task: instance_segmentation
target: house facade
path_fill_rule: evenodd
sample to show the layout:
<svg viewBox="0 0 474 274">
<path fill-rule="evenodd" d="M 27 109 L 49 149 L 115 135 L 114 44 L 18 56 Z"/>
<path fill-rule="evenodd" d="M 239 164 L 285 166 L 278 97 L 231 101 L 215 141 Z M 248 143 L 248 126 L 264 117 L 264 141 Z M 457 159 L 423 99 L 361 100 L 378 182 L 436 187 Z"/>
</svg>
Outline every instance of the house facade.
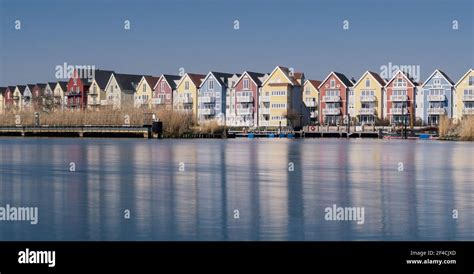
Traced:
<svg viewBox="0 0 474 274">
<path fill-rule="evenodd" d="M 16 85 L 13 94 L 13 109 L 16 111 L 22 111 L 23 109 L 24 104 L 23 99 L 23 94 L 26 88 L 26 85 Z"/>
<path fill-rule="evenodd" d="M 210 71 L 202 81 L 199 87 L 198 92 L 198 98 L 197 102 L 198 108 L 198 121 L 202 122 L 210 120 L 217 120 L 219 124 L 224 125 L 226 121 L 225 119 L 226 111 L 226 102 L 228 87 L 228 80 L 234 75 L 229 73 L 215 72 Z"/>
<path fill-rule="evenodd" d="M 13 99 L 13 94 L 15 90 L 15 86 L 7 86 L 5 90 L 3 95 L 4 101 L 4 107 L 5 111 L 9 111 L 13 109 L 14 100 Z"/>
<path fill-rule="evenodd" d="M 236 80 L 233 90 L 229 94 L 229 105 L 227 109 L 228 123 L 226 125 L 238 127 L 254 127 L 258 126 L 259 110 L 259 93 L 261 89 L 263 81 L 265 81 L 268 74 L 246 71 Z"/>
<path fill-rule="evenodd" d="M 428 77 L 419 90 L 422 96 L 420 101 L 417 101 L 417 108 L 422 112 L 420 113 L 423 124 L 434 125 L 438 125 L 441 117 L 444 116 L 448 118 L 452 118 L 453 110 L 453 105 L 454 83 L 445 73 L 437 69 Z"/>
<path fill-rule="evenodd" d="M 182 77 L 175 75 L 162 74 L 157 81 L 153 89 L 152 99 L 150 105 L 152 109 L 156 109 L 162 107 L 164 107 L 168 109 L 172 109 L 174 103 L 177 84 Z"/>
<path fill-rule="evenodd" d="M 234 105 L 235 99 L 235 86 L 241 75 L 242 74 L 233 74 L 233 76 L 228 79 L 228 89 L 226 95 L 226 125 L 229 126 L 235 126 L 236 116 L 235 103 Z"/>
<path fill-rule="evenodd" d="M 106 86 L 106 106 L 110 107 L 114 109 L 118 109 L 126 107 L 134 107 L 134 94 L 137 87 L 143 75 L 123 74 L 113 73 L 110 78 Z"/>
<path fill-rule="evenodd" d="M 84 78 L 80 78 L 77 73 L 74 73 L 72 77 L 68 80 L 66 95 L 67 99 L 66 104 L 66 108 L 70 110 L 84 110 L 87 106 L 88 93 L 90 85 L 88 80 Z"/>
<path fill-rule="evenodd" d="M 461 120 L 464 116 L 470 116 L 474 115 L 474 70 L 472 69 L 467 71 L 455 85 L 454 95 L 453 118 L 457 121 Z"/>
<path fill-rule="evenodd" d="M 259 97 L 259 126 L 268 127 L 297 127 L 302 125 L 303 121 L 307 121 L 307 117 L 304 117 L 303 105 L 301 93 L 301 89 L 304 81 L 304 73 L 294 72 L 290 69 L 282 66 L 277 66 L 270 74 L 266 80 L 262 84 L 262 88 Z"/>
<path fill-rule="evenodd" d="M 47 84 L 39 83 L 38 83 L 33 87 L 32 92 L 32 99 L 33 109 L 39 111 L 43 110 L 43 109 L 45 106 L 46 101 L 45 98 L 45 89 Z"/>
<path fill-rule="evenodd" d="M 153 89 L 157 82 L 159 78 L 157 77 L 147 76 L 143 76 L 137 86 L 136 91 L 134 95 L 134 106 L 138 108 L 143 108 L 147 109 L 150 107 L 153 96 Z"/>
<path fill-rule="evenodd" d="M 176 88 L 176 98 L 174 101 L 174 109 L 180 111 L 191 113 L 197 118 L 198 116 L 198 100 L 197 102 L 198 94 L 198 90 L 202 80 L 206 77 L 206 75 L 190 73 L 186 73 L 186 74 L 182 76 Z"/>
<path fill-rule="evenodd" d="M 318 87 L 321 83 L 321 81 L 315 80 L 308 80 L 304 81 L 302 99 L 307 112 L 307 116 L 309 117 L 307 124 L 313 125 L 318 123 L 318 114 L 319 98 L 319 94 Z"/>
<path fill-rule="evenodd" d="M 53 91 L 53 110 L 55 111 L 59 110 L 63 110 L 67 101 L 67 97 L 66 95 L 68 82 L 64 81 L 57 81 Z"/>
<path fill-rule="evenodd" d="M 417 83 L 410 78 L 408 74 L 400 70 L 395 73 L 395 74 L 387 83 L 385 87 L 387 96 L 387 117 L 390 121 L 391 124 L 400 124 L 400 123 L 413 126 L 415 121 L 416 101 L 415 96 L 417 87 Z"/>
<path fill-rule="evenodd" d="M 344 74 L 336 72 L 331 72 L 321 83 L 318 88 L 319 89 L 320 105 L 319 118 L 321 124 L 330 125 L 338 125 L 344 123 L 344 119 L 348 113 L 348 106 L 349 92 L 352 90 L 353 84 Z"/>
<path fill-rule="evenodd" d="M 4 113 L 5 109 L 5 97 L 4 97 L 6 89 L 8 88 L 5 87 L 0 87 L 0 113 Z"/>
<path fill-rule="evenodd" d="M 358 81 L 354 84 L 354 96 L 355 102 L 354 109 L 355 115 L 359 124 L 375 124 L 376 121 L 385 119 L 386 115 L 384 107 L 385 81 L 379 74 L 367 70 Z"/>
<path fill-rule="evenodd" d="M 106 105 L 106 94 L 105 89 L 108 82 L 110 78 L 114 71 L 102 70 L 94 70 L 94 77 L 90 85 L 89 91 L 87 95 L 88 96 L 87 103 L 87 107 L 90 109 L 99 109 L 102 104 Z"/>
</svg>

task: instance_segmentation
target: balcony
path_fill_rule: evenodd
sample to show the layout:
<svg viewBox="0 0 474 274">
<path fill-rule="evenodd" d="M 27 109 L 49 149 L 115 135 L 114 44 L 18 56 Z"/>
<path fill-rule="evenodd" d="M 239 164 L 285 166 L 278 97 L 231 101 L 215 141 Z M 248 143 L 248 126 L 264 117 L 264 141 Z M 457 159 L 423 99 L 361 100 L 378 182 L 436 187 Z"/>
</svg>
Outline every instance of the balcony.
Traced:
<svg viewBox="0 0 474 274">
<path fill-rule="evenodd" d="M 406 95 L 391 95 L 391 101 L 403 102 L 408 100 L 408 96 Z"/>
<path fill-rule="evenodd" d="M 310 118 L 318 118 L 318 112 L 316 111 L 310 113 Z"/>
<path fill-rule="evenodd" d="M 327 109 L 323 109 L 323 115 L 340 115 L 341 111 L 339 108 L 325 108 Z"/>
<path fill-rule="evenodd" d="M 312 101 L 312 100 L 310 101 L 306 101 L 304 102 L 306 106 L 307 107 L 316 107 L 317 105 L 316 101 Z"/>
<path fill-rule="evenodd" d="M 260 98 L 262 102 L 270 102 L 270 96 L 261 96 L 261 98 Z"/>
<path fill-rule="evenodd" d="M 191 97 L 183 97 L 182 99 L 181 97 L 181 102 L 184 104 L 192 104 L 193 102 L 193 98 Z"/>
<path fill-rule="evenodd" d="M 428 95 L 427 97 L 428 101 L 444 101 L 446 100 L 446 96 L 444 95 Z"/>
<path fill-rule="evenodd" d="M 428 108 L 427 110 L 427 114 L 432 115 L 444 115 L 446 113 L 446 109 L 442 108 Z"/>
<path fill-rule="evenodd" d="M 474 115 L 474 108 L 464 108 L 462 112 L 463 114 L 468 115 Z"/>
<path fill-rule="evenodd" d="M 359 115 L 375 115 L 375 108 L 361 108 L 359 111 Z"/>
<path fill-rule="evenodd" d="M 215 114 L 215 110 L 214 109 L 206 108 L 205 109 L 201 109 L 200 111 L 202 115 L 213 115 Z"/>
<path fill-rule="evenodd" d="M 20 99 L 19 96 L 13 96 L 13 100 L 19 100 Z"/>
<path fill-rule="evenodd" d="M 249 115 L 253 114 L 253 108 L 237 108 L 237 114 L 240 115 Z"/>
<path fill-rule="evenodd" d="M 253 102 L 253 96 L 237 96 L 237 102 L 242 103 L 249 102 Z"/>
<path fill-rule="evenodd" d="M 215 99 L 216 99 L 215 97 L 207 96 L 203 96 L 199 98 L 202 104 L 203 103 L 215 103 Z"/>
<path fill-rule="evenodd" d="M 463 97 L 463 101 L 474 101 L 474 94 L 470 94 L 468 95 L 464 94 Z"/>
<path fill-rule="evenodd" d="M 97 96 L 98 94 L 98 92 L 97 91 L 93 92 L 95 91 L 89 91 L 88 94 L 92 96 Z"/>
<path fill-rule="evenodd" d="M 323 96 L 323 102 L 337 102 L 341 101 L 341 97 L 339 96 Z"/>
<path fill-rule="evenodd" d="M 409 109 L 407 108 L 403 109 L 405 108 L 391 108 L 390 111 L 391 114 L 394 115 L 402 115 L 402 111 L 404 115 L 408 114 L 409 113 Z"/>
<path fill-rule="evenodd" d="M 260 108 L 260 114 L 265 115 L 269 115 L 270 113 L 270 109 L 268 108 Z"/>
<path fill-rule="evenodd" d="M 363 102 L 374 102 L 376 101 L 376 97 L 373 95 L 362 95 L 364 96 L 360 96 L 360 101 Z"/>
</svg>

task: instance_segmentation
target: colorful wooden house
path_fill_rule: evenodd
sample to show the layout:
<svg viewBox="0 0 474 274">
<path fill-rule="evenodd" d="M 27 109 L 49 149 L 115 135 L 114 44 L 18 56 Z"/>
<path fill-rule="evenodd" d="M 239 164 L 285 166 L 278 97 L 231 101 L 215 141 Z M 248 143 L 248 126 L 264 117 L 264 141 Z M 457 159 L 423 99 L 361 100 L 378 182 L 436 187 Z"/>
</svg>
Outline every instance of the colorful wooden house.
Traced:
<svg viewBox="0 0 474 274">
<path fill-rule="evenodd" d="M 242 74 L 233 73 L 232 77 L 228 78 L 228 89 L 226 95 L 226 125 L 228 126 L 232 126 L 236 120 L 236 111 L 234 101 L 235 103 L 235 87 L 237 82 L 241 75 Z"/>
<path fill-rule="evenodd" d="M 58 81 L 55 86 L 53 92 L 53 110 L 63 110 L 67 101 L 67 99 L 66 95 L 68 82 L 66 81 Z"/>
<path fill-rule="evenodd" d="M 385 119 L 386 115 L 384 108 L 385 80 L 377 73 L 370 71 L 366 71 L 354 85 L 355 113 L 358 124 L 375 124 L 375 122 Z"/>
<path fill-rule="evenodd" d="M 25 85 L 17 85 L 14 90 L 13 97 L 13 109 L 16 111 L 22 111 L 24 107 L 23 96 L 23 94 L 27 86 Z"/>
<path fill-rule="evenodd" d="M 87 105 L 88 93 L 90 85 L 89 79 L 84 78 L 80 78 L 78 73 L 74 73 L 72 77 L 68 80 L 66 95 L 67 98 L 66 107 L 71 110 L 73 109 L 77 110 L 81 110 L 85 109 Z"/>
<path fill-rule="evenodd" d="M 321 81 L 315 80 L 307 80 L 304 82 L 303 89 L 302 100 L 307 112 L 308 112 L 307 117 L 310 117 L 306 124 L 316 124 L 319 122 L 318 117 L 319 96 L 318 87 L 321 83 Z"/>
<path fill-rule="evenodd" d="M 400 70 L 398 70 L 385 86 L 387 98 L 386 97 L 387 113 L 387 117 L 390 121 L 391 124 L 401 124 L 405 123 L 407 125 L 413 126 L 415 121 L 416 101 L 415 95 L 418 84 L 406 73 Z"/>
<path fill-rule="evenodd" d="M 123 74 L 113 73 L 110 78 L 106 86 L 106 105 L 112 107 L 113 109 L 117 109 L 134 106 L 134 94 L 138 84 L 143 76 L 144 75 Z"/>
<path fill-rule="evenodd" d="M 6 87 L 3 97 L 4 97 L 4 105 L 5 111 L 9 111 L 13 109 L 14 104 L 13 95 L 16 87 L 14 86 L 10 86 Z"/>
<path fill-rule="evenodd" d="M 198 90 L 202 80 L 206 77 L 206 75 L 190 73 L 187 73 L 183 76 L 182 76 L 176 87 L 176 98 L 174 101 L 174 109 L 179 111 L 183 111 L 191 113 L 197 118 L 198 116 L 198 100 L 197 102 L 198 94 Z"/>
<path fill-rule="evenodd" d="M 319 92 L 320 104 L 319 119 L 321 124 L 330 125 L 339 125 L 345 123 L 344 118 L 346 118 L 348 113 L 348 106 L 349 92 L 352 90 L 353 84 L 344 74 L 336 72 L 331 72 L 321 83 L 318 87 Z"/>
<path fill-rule="evenodd" d="M 453 114 L 453 118 L 457 121 L 461 120 L 464 117 L 468 115 L 470 116 L 474 115 L 474 69 L 469 69 L 459 80 L 455 85 L 454 96 Z"/>
<path fill-rule="evenodd" d="M 37 84 L 33 86 L 32 91 L 32 99 L 33 109 L 38 111 L 43 110 L 44 105 L 45 101 L 45 96 L 44 91 L 45 93 L 46 84 L 41 83 L 37 83 Z"/>
<path fill-rule="evenodd" d="M 225 119 L 226 111 L 226 98 L 229 86 L 228 80 L 234 75 L 229 73 L 216 72 L 210 71 L 202 81 L 198 91 L 198 98 L 197 102 L 198 108 L 198 120 L 201 122 L 211 120 L 216 120 L 220 124 L 224 125 L 226 121 Z"/>
<path fill-rule="evenodd" d="M 416 106 L 421 112 L 421 117 L 423 124 L 434 125 L 438 125 L 441 117 L 444 116 L 452 119 L 453 107 L 454 82 L 441 70 L 437 69 L 428 77 L 419 90 L 421 96 L 421 100 L 417 102 Z"/>
<path fill-rule="evenodd" d="M 134 95 L 134 103 L 135 107 L 139 108 L 143 108 L 147 109 L 150 108 L 151 103 L 153 96 L 153 89 L 157 82 L 159 78 L 158 77 L 148 76 L 143 76 L 137 86 L 136 91 Z"/>
<path fill-rule="evenodd" d="M 108 82 L 110 78 L 114 71 L 102 70 L 95 70 L 93 74 L 93 79 L 91 82 L 88 94 L 87 105 L 89 109 L 99 109 L 102 104 L 106 105 L 106 94 L 105 89 Z"/>
<path fill-rule="evenodd" d="M 158 108 L 163 107 L 170 109 L 173 107 L 177 84 L 182 77 L 175 75 L 162 74 L 158 80 L 153 88 L 153 94 L 151 102 L 150 107 L 154 109 Z"/>
<path fill-rule="evenodd" d="M 0 113 L 4 113 L 5 109 L 5 97 L 4 99 L 6 89 L 8 88 L 6 87 L 0 87 Z"/>
<path fill-rule="evenodd" d="M 302 125 L 304 121 L 309 119 L 304 114 L 301 90 L 304 82 L 304 73 L 294 72 L 288 68 L 281 66 L 277 66 L 263 83 L 259 97 L 259 126 L 276 128 L 280 127 L 298 127 Z"/>
</svg>

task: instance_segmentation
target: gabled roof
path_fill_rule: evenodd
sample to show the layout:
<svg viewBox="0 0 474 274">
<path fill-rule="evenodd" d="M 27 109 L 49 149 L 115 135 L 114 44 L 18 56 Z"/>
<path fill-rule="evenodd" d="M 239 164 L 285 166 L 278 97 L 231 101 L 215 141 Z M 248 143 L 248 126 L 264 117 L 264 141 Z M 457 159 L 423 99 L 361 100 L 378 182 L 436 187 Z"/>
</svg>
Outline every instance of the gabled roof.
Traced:
<svg viewBox="0 0 474 274">
<path fill-rule="evenodd" d="M 16 88 L 18 88 L 21 94 L 23 94 L 24 90 L 25 92 L 26 86 L 27 85 L 17 85 Z"/>
<path fill-rule="evenodd" d="M 136 87 L 139 83 L 143 75 L 123 74 L 113 73 L 114 76 L 121 91 L 123 92 L 127 91 L 132 92 L 134 92 Z"/>
<path fill-rule="evenodd" d="M 112 71 L 106 70 L 95 70 L 94 73 L 94 79 L 97 84 L 101 90 L 104 90 L 112 74 L 116 72 Z"/>
<path fill-rule="evenodd" d="M 442 71 L 438 69 L 436 69 L 424 82 L 422 85 L 423 88 L 426 84 L 426 83 L 430 81 L 430 80 L 437 72 L 442 75 L 445 80 L 452 86 L 454 85 L 454 82 Z"/>
<path fill-rule="evenodd" d="M 153 88 L 155 86 L 159 79 L 159 77 L 147 76 L 143 76 L 147 82 L 149 86 Z"/>
<path fill-rule="evenodd" d="M 48 82 L 48 84 L 53 91 L 55 87 L 57 83 L 57 82 Z"/>
<path fill-rule="evenodd" d="M 36 86 L 34 85 L 36 84 L 27 84 L 27 86 L 31 92 L 34 88 Z"/>
<path fill-rule="evenodd" d="M 176 89 L 177 83 L 181 78 L 180 76 L 176 75 L 172 75 L 162 74 L 159 78 L 155 85 L 154 84 L 153 89 L 156 89 L 156 85 L 163 79 L 170 86 L 172 90 Z"/>
<path fill-rule="evenodd" d="M 378 73 L 370 71 L 366 71 L 359 79 L 354 85 L 355 86 L 359 84 L 365 76 L 366 74 L 370 74 L 378 83 L 381 87 L 384 87 L 386 83 L 385 81 Z"/>
<path fill-rule="evenodd" d="M 7 87 L 0 87 L 0 93 L 4 93 L 6 91 Z"/>
<path fill-rule="evenodd" d="M 262 83 L 262 86 L 266 84 L 267 82 L 271 77 L 277 70 L 280 70 L 291 84 L 295 86 L 299 86 L 300 84 L 294 79 L 301 79 L 298 77 L 302 77 L 303 75 L 302 73 L 298 72 L 294 72 L 292 77 L 291 75 L 290 77 L 290 72 L 289 68 L 281 66 L 276 66 L 274 70 L 270 73 L 269 77 Z"/>
<path fill-rule="evenodd" d="M 34 86 L 38 86 L 40 89 L 44 89 L 46 86 L 46 84 L 42 83 L 38 83 Z"/>
<path fill-rule="evenodd" d="M 61 89 L 65 91 L 67 90 L 67 86 L 68 82 L 66 81 L 59 81 L 58 80 L 57 85 L 60 85 Z M 56 86 L 55 87 L 56 89 Z"/>
<path fill-rule="evenodd" d="M 473 69 L 469 69 L 458 81 L 457 83 L 456 81 L 455 87 L 456 87 L 461 83 L 463 79 L 467 77 L 471 72 L 474 72 L 474 71 Z"/>
<path fill-rule="evenodd" d="M 181 77 L 177 85 L 177 87 L 179 86 L 186 77 L 187 76 L 188 76 L 195 86 L 198 87 L 201 85 L 201 81 L 207 76 L 202 74 L 186 73 L 185 75 Z"/>
<path fill-rule="evenodd" d="M 216 79 L 220 86 L 223 87 L 227 87 L 228 85 L 228 78 L 230 78 L 234 76 L 234 74 L 228 73 L 218 72 L 210 71 L 206 76 L 201 82 L 200 87 L 212 74 L 215 80 Z"/>
<path fill-rule="evenodd" d="M 409 75 L 409 74 L 402 71 L 403 70 L 398 70 L 390 80 L 388 81 L 387 82 L 385 86 L 387 86 L 396 78 L 399 73 L 401 73 L 405 79 L 409 81 L 413 86 L 417 86 L 419 84 L 413 80 Z"/>
<path fill-rule="evenodd" d="M 331 75 L 333 75 L 337 77 L 343 85 L 347 88 L 352 87 L 353 85 L 352 81 L 351 81 L 343 74 L 338 72 L 334 72 L 334 71 L 328 74 L 328 75 L 321 83 L 318 87 L 318 89 L 328 80 Z"/>
<path fill-rule="evenodd" d="M 248 75 L 255 84 L 257 87 L 261 87 L 263 83 L 260 79 L 260 78 L 265 76 L 265 74 L 264 73 L 260 73 L 256 72 L 245 71 L 238 79 L 236 82 L 236 83 L 240 82 L 242 78 L 246 75 Z"/>
<path fill-rule="evenodd" d="M 319 85 L 321 85 L 322 82 L 318 80 L 311 80 L 307 79 L 304 83 L 305 86 L 307 82 L 308 83 L 311 84 L 314 88 L 318 89 Z"/>
<path fill-rule="evenodd" d="M 8 86 L 7 88 L 12 92 L 13 92 L 16 87 L 14 86 Z"/>
</svg>

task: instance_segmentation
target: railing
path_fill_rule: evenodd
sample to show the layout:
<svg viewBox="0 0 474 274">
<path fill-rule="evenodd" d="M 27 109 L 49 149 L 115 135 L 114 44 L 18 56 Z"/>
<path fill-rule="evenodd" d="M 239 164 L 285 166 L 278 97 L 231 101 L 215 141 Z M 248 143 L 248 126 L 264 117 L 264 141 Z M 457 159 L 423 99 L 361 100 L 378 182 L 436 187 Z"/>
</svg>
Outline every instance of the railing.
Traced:
<svg viewBox="0 0 474 274">
<path fill-rule="evenodd" d="M 151 104 L 155 105 L 159 105 L 164 103 L 164 100 L 161 98 L 152 98 L 151 103 Z"/>
<path fill-rule="evenodd" d="M 427 110 L 427 114 L 442 115 L 446 113 L 446 109 L 442 108 L 428 108 Z"/>
<path fill-rule="evenodd" d="M 464 108 L 463 110 L 463 114 L 469 115 L 473 115 L 474 113 L 474 108 Z"/>
<path fill-rule="evenodd" d="M 360 97 L 360 101 L 363 102 L 375 102 L 376 98 L 374 95 L 363 95 L 361 96 Z"/>
<path fill-rule="evenodd" d="M 237 102 L 241 103 L 242 102 L 253 102 L 253 96 L 237 96 Z"/>
<path fill-rule="evenodd" d="M 240 115 L 248 115 L 253 114 L 253 108 L 237 108 L 237 114 Z"/>
<path fill-rule="evenodd" d="M 317 104 L 316 101 L 305 101 L 306 108 L 307 107 L 316 107 Z"/>
<path fill-rule="evenodd" d="M 323 96 L 323 101 L 326 102 L 339 102 L 341 99 L 341 97 L 339 96 Z"/>
<path fill-rule="evenodd" d="M 261 96 L 260 98 L 262 102 L 270 102 L 270 96 Z"/>
<path fill-rule="evenodd" d="M 359 110 L 359 114 L 362 115 L 374 115 L 375 113 L 375 108 L 362 108 Z"/>
<path fill-rule="evenodd" d="M 216 99 L 215 97 L 207 96 L 203 96 L 199 98 L 202 104 L 203 103 L 214 103 Z"/>
<path fill-rule="evenodd" d="M 474 101 L 474 95 L 463 95 L 463 101 Z"/>
<path fill-rule="evenodd" d="M 391 101 L 406 101 L 408 100 L 408 96 L 406 95 L 391 95 Z"/>
<path fill-rule="evenodd" d="M 205 109 L 207 108 L 203 109 L 200 110 L 202 115 L 212 115 L 216 112 L 215 111 L 214 109 Z"/>
<path fill-rule="evenodd" d="M 339 115 L 341 112 L 342 111 L 338 108 L 325 108 L 327 109 L 323 109 L 323 114 L 326 115 Z"/>
<path fill-rule="evenodd" d="M 318 118 L 318 112 L 316 111 L 310 113 L 310 118 Z"/>
<path fill-rule="evenodd" d="M 192 104 L 193 102 L 193 98 L 191 97 L 183 97 L 182 99 L 181 97 L 181 102 L 184 104 Z"/>
<path fill-rule="evenodd" d="M 392 113 L 390 114 L 401 115 L 402 113 L 403 111 L 403 114 L 407 114 L 409 113 L 409 109 L 407 108 L 391 108 L 390 112 Z"/>
<path fill-rule="evenodd" d="M 444 101 L 446 100 L 446 96 L 444 95 L 428 95 L 427 97 L 428 101 Z"/>
</svg>

